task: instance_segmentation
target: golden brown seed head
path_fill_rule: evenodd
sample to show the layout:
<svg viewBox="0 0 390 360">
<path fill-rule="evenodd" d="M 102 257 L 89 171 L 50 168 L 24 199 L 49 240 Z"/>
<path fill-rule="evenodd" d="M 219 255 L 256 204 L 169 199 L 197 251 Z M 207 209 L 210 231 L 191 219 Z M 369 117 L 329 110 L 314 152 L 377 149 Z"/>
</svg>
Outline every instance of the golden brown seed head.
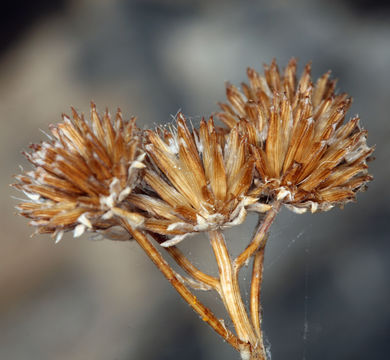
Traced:
<svg viewBox="0 0 390 360">
<path fill-rule="evenodd" d="M 169 131 L 147 131 L 145 150 L 150 160 L 150 165 L 145 173 L 145 194 L 132 194 L 130 198 L 132 202 L 149 214 L 149 218 L 145 220 L 144 227 L 150 231 L 171 237 L 164 245 L 169 246 L 181 241 L 188 234 L 236 225 L 242 222 L 246 215 L 246 207 L 256 202 L 257 198 L 251 197 L 247 194 L 253 180 L 254 160 L 250 155 L 246 137 L 239 134 L 237 126 L 227 134 L 215 127 L 211 117 L 208 122 L 202 120 L 198 131 L 190 131 L 183 115 L 179 114 L 177 118 L 177 129 Z"/>
<path fill-rule="evenodd" d="M 366 145 L 366 132 L 359 127 L 359 118 L 355 117 L 345 122 L 345 115 L 351 104 L 351 98 L 346 94 L 335 94 L 336 81 L 330 79 L 330 72 L 326 73 L 313 84 L 311 80 L 311 65 L 307 64 L 300 79 L 296 79 L 296 60 L 292 59 L 281 74 L 275 61 L 269 66 L 265 65 L 264 76 L 249 68 L 247 72 L 250 84 L 242 84 L 242 92 L 232 85 L 228 85 L 226 91 L 229 104 L 220 104 L 222 111 L 217 115 L 230 128 L 238 125 L 241 131 L 247 135 L 256 163 L 255 183 L 257 187 L 252 196 L 266 196 L 272 199 L 281 201 L 293 210 L 300 213 L 310 208 L 312 212 L 329 209 L 355 199 L 356 192 L 365 188 L 366 183 L 373 178 L 368 174 L 366 161 L 374 149 Z"/>
<path fill-rule="evenodd" d="M 120 238 L 121 234 L 116 234 L 116 221 L 110 210 L 115 206 L 129 207 L 127 199 L 138 180 L 137 171 L 145 166 L 142 162 L 144 155 L 138 148 L 139 141 L 134 117 L 129 121 L 123 120 L 119 109 L 114 120 L 112 120 L 107 110 L 101 118 L 97 113 L 95 105 L 91 103 L 91 118 L 89 123 L 72 108 L 73 119 L 64 114 L 62 123 L 51 126 L 50 140 L 31 146 L 32 152 L 24 154 L 34 166 L 33 170 L 16 176 L 18 183 L 12 185 L 25 193 L 30 199 L 16 206 L 20 214 L 30 219 L 30 224 L 36 227 L 36 233 L 50 233 L 59 241 L 65 231 L 74 230 L 74 237 L 79 236 L 87 229 Z M 134 215 L 134 221 L 142 221 L 142 217 Z"/>
</svg>

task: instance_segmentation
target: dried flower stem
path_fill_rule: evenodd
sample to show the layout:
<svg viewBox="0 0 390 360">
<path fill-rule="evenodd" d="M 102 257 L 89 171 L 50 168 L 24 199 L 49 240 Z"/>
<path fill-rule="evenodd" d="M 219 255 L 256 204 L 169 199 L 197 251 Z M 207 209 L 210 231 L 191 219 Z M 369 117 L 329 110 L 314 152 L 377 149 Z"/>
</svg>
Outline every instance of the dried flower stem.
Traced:
<svg viewBox="0 0 390 360">
<path fill-rule="evenodd" d="M 225 306 L 231 318 L 239 339 L 245 342 L 247 346 L 242 346 L 240 350 L 243 359 L 249 355 L 251 359 L 265 359 L 264 354 L 259 353 L 257 337 L 250 322 L 242 300 L 239 287 L 238 278 L 234 273 L 233 268 L 232 261 L 229 254 L 223 234 L 219 231 L 210 231 L 209 234 L 210 241 L 217 261 L 220 277 L 221 289 L 221 296 L 225 304 Z"/>
<path fill-rule="evenodd" d="M 234 261 L 233 267 L 236 274 L 238 273 L 240 269 L 250 258 L 256 251 L 260 246 L 265 246 L 266 236 L 268 233 L 269 229 L 273 222 L 280 208 L 281 204 L 280 202 L 274 202 L 272 209 L 269 210 L 263 221 L 259 226 L 251 242 L 247 247 Z"/>
<path fill-rule="evenodd" d="M 280 208 L 281 204 L 279 203 L 274 203 L 273 208 L 268 212 L 263 221 L 260 221 L 256 232 L 250 244 L 236 260 L 235 264 L 243 264 L 251 256 L 254 256 L 251 280 L 250 301 L 250 312 L 252 323 L 258 337 L 259 341 L 258 345 L 264 354 L 265 352 L 261 324 L 261 299 L 260 295 L 263 276 L 263 267 L 265 248 L 268 237 L 269 230 Z M 236 269 L 239 269 L 238 265 L 236 265 Z M 253 248 L 254 249 L 254 255 L 253 255 Z"/>
<path fill-rule="evenodd" d="M 241 350 L 242 357 L 249 356 L 250 359 L 266 359 L 261 329 L 260 310 L 260 291 L 262 279 L 263 263 L 265 246 L 270 227 L 276 216 L 281 206 L 280 202 L 275 202 L 263 220 L 259 225 L 255 234 L 251 242 L 243 252 L 233 261 L 231 260 L 223 234 L 218 231 L 209 231 L 210 240 L 217 262 L 220 275 L 221 296 L 235 327 L 238 337 L 251 346 Z M 239 287 L 238 276 L 239 271 L 242 267 L 253 255 L 254 257 L 251 286 L 250 305 L 251 323 L 245 310 Z"/>
<path fill-rule="evenodd" d="M 121 218 L 121 223 L 124 227 L 143 249 L 152 261 L 168 280 L 171 284 L 182 297 L 192 308 L 192 309 L 198 313 L 202 320 L 206 322 L 233 347 L 238 350 L 242 347 L 242 341 L 239 339 L 223 325 L 221 321 L 215 317 L 211 310 L 198 301 L 197 299 L 177 277 L 173 270 L 143 232 L 135 229 L 130 225 L 127 219 Z"/>
<path fill-rule="evenodd" d="M 191 263 L 185 255 L 175 246 L 163 248 L 167 251 L 180 267 L 181 267 L 191 276 L 196 280 L 212 288 L 220 294 L 220 283 L 218 279 L 203 272 Z M 163 243 L 166 239 L 154 233 L 150 233 L 154 240 L 156 240 L 159 244 Z"/>
<path fill-rule="evenodd" d="M 177 263 L 180 266 L 190 275 L 195 279 L 202 283 L 206 284 L 220 293 L 220 285 L 219 280 L 212 276 L 206 274 L 194 266 L 182 253 L 179 249 L 173 246 L 173 247 L 166 248 L 167 251 Z"/>
<path fill-rule="evenodd" d="M 254 256 L 252 272 L 252 276 L 250 296 L 250 311 L 252 323 L 258 337 L 261 341 L 260 347 L 264 348 L 262 337 L 261 324 L 261 308 L 260 297 L 262 280 L 263 272 L 263 265 L 265 249 L 265 246 L 263 246 L 257 250 Z"/>
</svg>

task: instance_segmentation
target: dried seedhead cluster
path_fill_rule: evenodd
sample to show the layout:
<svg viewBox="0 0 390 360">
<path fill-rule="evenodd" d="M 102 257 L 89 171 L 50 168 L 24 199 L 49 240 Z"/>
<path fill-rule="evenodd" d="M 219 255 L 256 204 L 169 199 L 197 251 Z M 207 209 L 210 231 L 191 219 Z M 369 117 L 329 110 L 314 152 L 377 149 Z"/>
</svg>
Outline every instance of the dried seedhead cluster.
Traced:
<svg viewBox="0 0 390 360">
<path fill-rule="evenodd" d="M 199 128 L 190 130 L 183 115 L 177 115 L 176 126 L 170 130 L 142 131 L 136 128 L 135 118 L 125 122 L 119 110 L 113 122 L 108 112 L 99 117 L 92 103 L 90 123 L 73 110 L 73 120 L 64 115 L 62 123 L 51 126 L 52 139 L 30 147 L 34 151 L 25 154 L 36 169 L 15 177 L 20 181 L 14 185 L 31 199 L 18 205 L 21 214 L 32 219 L 31 223 L 38 233 L 52 233 L 59 239 L 65 231 L 74 229 L 75 236 L 81 235 L 85 229 L 104 231 L 116 225 L 111 208 L 120 207 L 133 215 L 133 223 L 145 229 L 171 238 L 167 245 L 176 243 L 191 233 L 227 227 L 242 223 L 248 210 L 268 211 L 273 201 L 279 201 L 296 212 L 326 210 L 354 199 L 357 191 L 364 189 L 371 177 L 367 172 L 367 160 L 374 150 L 366 145 L 366 131 L 360 129 L 358 116 L 345 122 L 346 113 L 351 104 L 351 98 L 345 93 L 335 94 L 336 81 L 330 79 L 329 71 L 312 84 L 309 63 L 298 81 L 296 75 L 296 60 L 292 59 L 284 71 L 280 72 L 275 61 L 261 75 L 253 69 L 248 69 L 249 86 L 243 82 L 241 91 L 229 84 L 226 91 L 229 104 L 220 103 L 222 111 L 217 114 L 227 128 L 216 127 L 212 118 L 201 121 Z"/>
<path fill-rule="evenodd" d="M 66 231 L 73 231 L 75 238 L 87 231 L 95 235 L 120 240 L 135 239 L 179 293 L 205 321 L 240 353 L 243 359 L 267 359 L 262 341 L 259 298 L 264 250 L 269 228 L 282 204 L 299 214 L 309 209 L 313 212 L 327 210 L 354 200 L 357 192 L 364 189 L 372 178 L 367 171 L 367 162 L 374 149 L 366 144 L 366 132 L 360 128 L 358 116 L 345 121 L 352 99 L 346 94 L 337 94 L 329 71 L 312 84 L 309 63 L 300 78 L 296 77 L 296 62 L 293 58 L 282 73 L 274 60 L 261 74 L 250 68 L 247 72 L 249 84 L 242 83 L 241 90 L 232 85 L 227 85 L 227 103 L 221 103 L 216 116 L 225 126 L 216 126 L 213 117 L 201 121 L 198 127 L 189 126 L 183 114 L 178 114 L 175 124 L 154 130 L 140 130 L 135 123 L 135 117 L 124 121 L 119 110 L 113 119 L 107 111 L 99 116 L 93 103 L 89 121 L 73 110 L 72 119 L 64 114 L 62 123 L 50 126 L 49 140 L 31 146 L 32 151 L 24 154 L 35 168 L 16 177 L 18 182 L 12 185 L 29 197 L 17 206 L 19 213 L 28 218 L 36 233 L 50 233 L 58 242 Z M 198 269 L 174 246 L 188 236 L 199 232 L 207 232 L 218 265 L 219 277 L 209 276 Z M 249 210 L 261 213 L 259 226 L 251 242 L 236 259 L 231 259 L 222 233 L 223 229 L 243 223 Z M 188 291 L 187 284 L 196 289 L 215 290 L 220 294 L 236 332 L 236 336 Z M 242 301 L 238 281 L 238 270 L 253 257 L 249 317 Z M 191 277 L 186 279 L 171 268 L 153 244 L 156 240 Z"/>
</svg>

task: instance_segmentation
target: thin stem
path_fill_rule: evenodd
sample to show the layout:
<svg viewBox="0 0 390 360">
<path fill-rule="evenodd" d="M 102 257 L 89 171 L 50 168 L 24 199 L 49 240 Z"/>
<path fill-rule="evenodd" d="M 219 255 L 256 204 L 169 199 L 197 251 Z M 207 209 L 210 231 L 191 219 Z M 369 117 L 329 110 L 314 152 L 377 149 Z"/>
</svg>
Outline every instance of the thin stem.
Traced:
<svg viewBox="0 0 390 360">
<path fill-rule="evenodd" d="M 234 268 L 234 272 L 237 274 L 242 266 L 246 263 L 259 247 L 265 242 L 269 229 L 277 214 L 280 208 L 281 204 L 277 201 L 273 206 L 268 212 L 260 226 L 258 228 L 251 242 L 243 252 L 235 259 L 233 264 Z"/>
<path fill-rule="evenodd" d="M 175 274 L 178 279 L 185 285 L 189 285 L 191 289 L 196 290 L 206 291 L 213 290 L 210 286 L 202 282 L 200 282 L 192 277 L 183 276 L 179 273 L 175 271 Z"/>
<path fill-rule="evenodd" d="M 250 311 L 252 323 L 254 327 L 259 339 L 261 339 L 261 345 L 264 349 L 264 347 L 262 340 L 261 324 L 260 315 L 261 307 L 260 298 L 261 288 L 263 273 L 263 264 L 264 258 L 265 246 L 263 246 L 257 250 L 254 256 L 252 274 L 252 278 L 250 296 Z"/>
<path fill-rule="evenodd" d="M 269 230 L 280 208 L 280 203 L 275 203 L 272 209 L 268 213 L 263 221 L 259 221 L 258 227 L 252 240 L 248 247 L 239 255 L 235 261 L 235 269 L 237 274 L 242 265 L 254 254 L 251 282 L 250 301 L 250 312 L 252 323 L 259 340 L 257 345 L 261 353 L 265 354 L 265 351 L 261 326 L 261 287 L 263 276 L 263 268 L 265 248 L 268 237 Z"/>
<path fill-rule="evenodd" d="M 172 257 L 180 267 L 181 267 L 191 276 L 196 280 L 200 282 L 205 284 L 214 289 L 218 292 L 220 292 L 220 284 L 218 279 L 203 272 L 193 265 L 183 253 L 175 246 L 164 248 Z M 149 234 L 159 243 L 165 241 L 161 237 L 156 234 Z"/>
<path fill-rule="evenodd" d="M 239 351 L 242 347 L 242 341 L 241 341 L 223 325 L 221 321 L 217 319 L 210 309 L 209 309 L 201 303 L 198 300 L 176 276 L 175 273 L 144 233 L 133 228 L 125 218 L 121 218 L 121 222 L 124 227 L 143 249 L 152 261 L 168 280 L 171 284 L 182 297 L 200 316 L 207 323 L 233 347 Z"/>
<path fill-rule="evenodd" d="M 190 275 L 195 279 L 211 287 L 220 293 L 220 284 L 218 279 L 214 277 L 208 275 L 201 271 L 192 264 L 182 253 L 178 248 L 174 247 L 165 248 L 168 252 L 177 263 L 180 266 Z"/>
<path fill-rule="evenodd" d="M 228 252 L 223 234 L 219 231 L 210 231 L 209 234 L 210 240 L 218 266 L 220 277 L 221 291 L 221 295 L 225 303 L 226 308 L 231 318 L 239 339 L 240 339 L 247 343 L 254 344 L 256 341 L 256 336 L 250 323 L 243 303 L 241 297 L 237 278 L 234 276 L 233 271 L 232 262 Z"/>
</svg>

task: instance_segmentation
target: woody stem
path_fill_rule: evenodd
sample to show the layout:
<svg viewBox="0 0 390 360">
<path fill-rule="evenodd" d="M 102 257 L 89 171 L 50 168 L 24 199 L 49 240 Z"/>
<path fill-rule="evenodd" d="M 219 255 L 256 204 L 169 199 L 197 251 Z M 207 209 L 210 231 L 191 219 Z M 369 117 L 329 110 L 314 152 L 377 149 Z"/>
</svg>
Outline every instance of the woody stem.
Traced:
<svg viewBox="0 0 390 360">
<path fill-rule="evenodd" d="M 211 311 L 211 310 L 198 301 L 198 300 L 178 278 L 173 270 L 154 246 L 144 233 L 132 227 L 126 218 L 121 218 L 120 220 L 122 225 L 137 242 L 142 248 L 157 267 L 181 296 L 192 308 L 206 322 L 233 347 L 239 351 L 243 343 L 220 322 Z"/>
</svg>

